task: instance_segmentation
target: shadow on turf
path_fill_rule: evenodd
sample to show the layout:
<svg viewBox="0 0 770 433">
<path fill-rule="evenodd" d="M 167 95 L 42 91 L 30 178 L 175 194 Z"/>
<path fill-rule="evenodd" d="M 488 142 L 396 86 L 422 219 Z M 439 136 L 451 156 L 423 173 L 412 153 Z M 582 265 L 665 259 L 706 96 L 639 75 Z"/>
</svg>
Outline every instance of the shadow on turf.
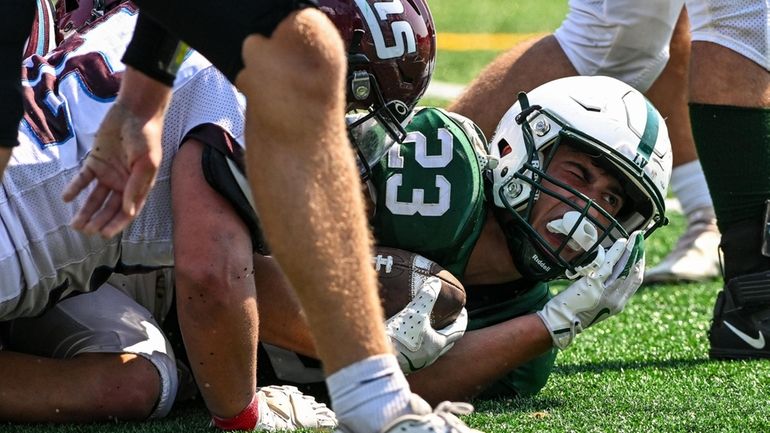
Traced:
<svg viewBox="0 0 770 433">
<path fill-rule="evenodd" d="M 565 375 L 570 375 L 582 373 L 597 373 L 609 371 L 616 371 L 646 369 L 651 368 L 662 369 L 690 367 L 713 362 L 707 358 L 693 359 L 687 359 L 650 360 L 632 361 L 614 361 L 592 362 L 581 364 L 566 365 L 562 364 L 554 367 L 554 373 Z"/>
<path fill-rule="evenodd" d="M 524 397 L 499 397 L 488 399 L 477 399 L 472 402 L 474 406 L 477 414 L 483 413 L 485 415 L 508 415 L 514 412 L 518 412 L 532 414 L 536 414 L 545 409 L 552 410 L 563 405 L 562 400 L 551 398 L 544 398 L 539 395 Z"/>
</svg>

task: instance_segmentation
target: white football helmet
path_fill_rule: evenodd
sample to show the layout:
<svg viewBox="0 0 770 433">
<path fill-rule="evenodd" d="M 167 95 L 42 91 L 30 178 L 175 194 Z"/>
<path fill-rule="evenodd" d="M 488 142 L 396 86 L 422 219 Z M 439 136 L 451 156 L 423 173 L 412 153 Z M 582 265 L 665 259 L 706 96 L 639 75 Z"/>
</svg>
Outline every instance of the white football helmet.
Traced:
<svg viewBox="0 0 770 433">
<path fill-rule="evenodd" d="M 621 81 L 603 76 L 575 76 L 556 80 L 545 84 L 526 94 L 520 92 L 519 99 L 503 116 L 490 143 L 491 193 L 516 266 L 524 277 L 540 280 L 559 278 L 594 261 L 603 251 L 600 245 L 607 247 L 620 237 L 627 237 L 633 230 L 644 230 L 647 236 L 666 222 L 664 200 L 672 169 L 671 145 L 663 118 L 642 94 Z M 618 179 L 626 194 L 624 207 L 614 216 L 583 194 L 546 174 L 550 160 L 558 147 L 566 143 L 597 158 L 599 164 Z M 530 220 L 533 205 L 542 194 L 546 194 L 568 204 L 575 212 L 567 212 L 562 223 L 565 240 L 555 249 L 531 227 Z M 563 252 L 571 241 L 579 243 L 583 253 L 569 260 Z M 600 221 L 588 214 L 590 209 L 597 210 L 607 221 Z M 578 233 L 587 227 L 590 235 L 579 239 Z M 564 198 L 563 190 L 568 190 L 573 199 Z M 554 190 L 549 184 L 558 186 L 562 191 Z"/>
</svg>

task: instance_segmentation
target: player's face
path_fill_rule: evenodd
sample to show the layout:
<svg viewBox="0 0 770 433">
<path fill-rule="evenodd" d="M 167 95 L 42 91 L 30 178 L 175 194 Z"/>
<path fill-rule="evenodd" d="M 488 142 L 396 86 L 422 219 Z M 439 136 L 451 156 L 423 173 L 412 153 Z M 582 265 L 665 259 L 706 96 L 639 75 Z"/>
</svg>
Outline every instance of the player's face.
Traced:
<svg viewBox="0 0 770 433">
<path fill-rule="evenodd" d="M 610 214 L 616 216 L 624 204 L 624 193 L 620 183 L 614 176 L 600 166 L 596 158 L 588 154 L 569 146 L 561 146 L 556 152 L 546 171 L 548 175 L 582 193 Z M 551 221 L 561 219 L 564 213 L 576 210 L 560 200 L 542 192 L 533 207 L 531 222 L 533 228 L 555 248 L 562 244 L 565 239 L 564 235 L 549 231 L 545 226 Z M 569 201 L 581 207 L 587 205 L 584 199 L 544 179 L 543 186 L 554 191 Z M 588 213 L 606 226 L 609 222 L 600 212 L 592 207 Z M 569 259 L 576 257 L 583 251 L 575 251 L 568 247 L 562 255 Z"/>
</svg>

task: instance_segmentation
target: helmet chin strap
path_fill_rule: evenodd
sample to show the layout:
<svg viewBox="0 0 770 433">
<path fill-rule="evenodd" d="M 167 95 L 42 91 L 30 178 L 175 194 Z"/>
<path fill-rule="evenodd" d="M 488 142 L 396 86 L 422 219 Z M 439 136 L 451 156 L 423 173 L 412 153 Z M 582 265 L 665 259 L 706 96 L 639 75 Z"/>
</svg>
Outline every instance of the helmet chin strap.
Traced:
<svg viewBox="0 0 770 433">
<path fill-rule="evenodd" d="M 527 230 L 514 220 L 509 220 L 510 212 L 503 208 L 494 207 L 493 213 L 504 233 L 507 247 L 514 265 L 524 280 L 535 282 L 543 282 L 563 277 L 565 269 L 546 252 L 539 247 L 531 238 Z"/>
</svg>

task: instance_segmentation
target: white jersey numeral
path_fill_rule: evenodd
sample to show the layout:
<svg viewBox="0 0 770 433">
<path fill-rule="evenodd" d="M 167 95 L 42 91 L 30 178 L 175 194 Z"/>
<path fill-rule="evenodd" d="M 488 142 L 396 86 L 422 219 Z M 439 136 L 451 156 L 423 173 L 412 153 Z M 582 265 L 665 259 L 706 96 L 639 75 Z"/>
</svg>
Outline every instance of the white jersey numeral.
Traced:
<svg viewBox="0 0 770 433">
<path fill-rule="evenodd" d="M 381 59 L 385 59 L 401 57 L 406 53 L 412 53 L 416 51 L 416 40 L 414 32 L 410 24 L 406 20 L 394 21 L 389 24 L 394 37 L 394 45 L 388 45 L 383 35 L 380 21 L 387 25 L 388 15 L 395 15 L 404 13 L 404 7 L 401 0 L 388 0 L 376 2 L 371 7 L 367 0 L 354 0 L 366 22 L 371 32 L 377 54 Z"/>
<path fill-rule="evenodd" d="M 438 203 L 425 203 L 425 190 L 421 188 L 412 188 L 411 201 L 399 201 L 397 197 L 399 188 L 403 185 L 403 175 L 399 173 L 392 176 L 386 181 L 386 188 L 385 197 L 386 207 L 395 215 L 410 215 L 419 214 L 423 216 L 440 216 L 446 213 L 450 208 L 451 190 L 451 185 L 444 175 L 436 175 L 434 185 L 438 190 Z M 439 128 L 437 134 L 441 147 L 440 153 L 436 155 L 427 155 L 427 138 L 420 132 L 411 132 L 404 141 L 403 146 L 407 143 L 414 143 L 415 149 L 415 160 L 422 167 L 426 169 L 436 169 L 445 168 L 453 160 L 453 135 L 445 128 Z M 389 168 L 404 168 L 404 159 L 400 152 L 402 145 L 395 145 L 390 149 L 388 157 Z"/>
</svg>

